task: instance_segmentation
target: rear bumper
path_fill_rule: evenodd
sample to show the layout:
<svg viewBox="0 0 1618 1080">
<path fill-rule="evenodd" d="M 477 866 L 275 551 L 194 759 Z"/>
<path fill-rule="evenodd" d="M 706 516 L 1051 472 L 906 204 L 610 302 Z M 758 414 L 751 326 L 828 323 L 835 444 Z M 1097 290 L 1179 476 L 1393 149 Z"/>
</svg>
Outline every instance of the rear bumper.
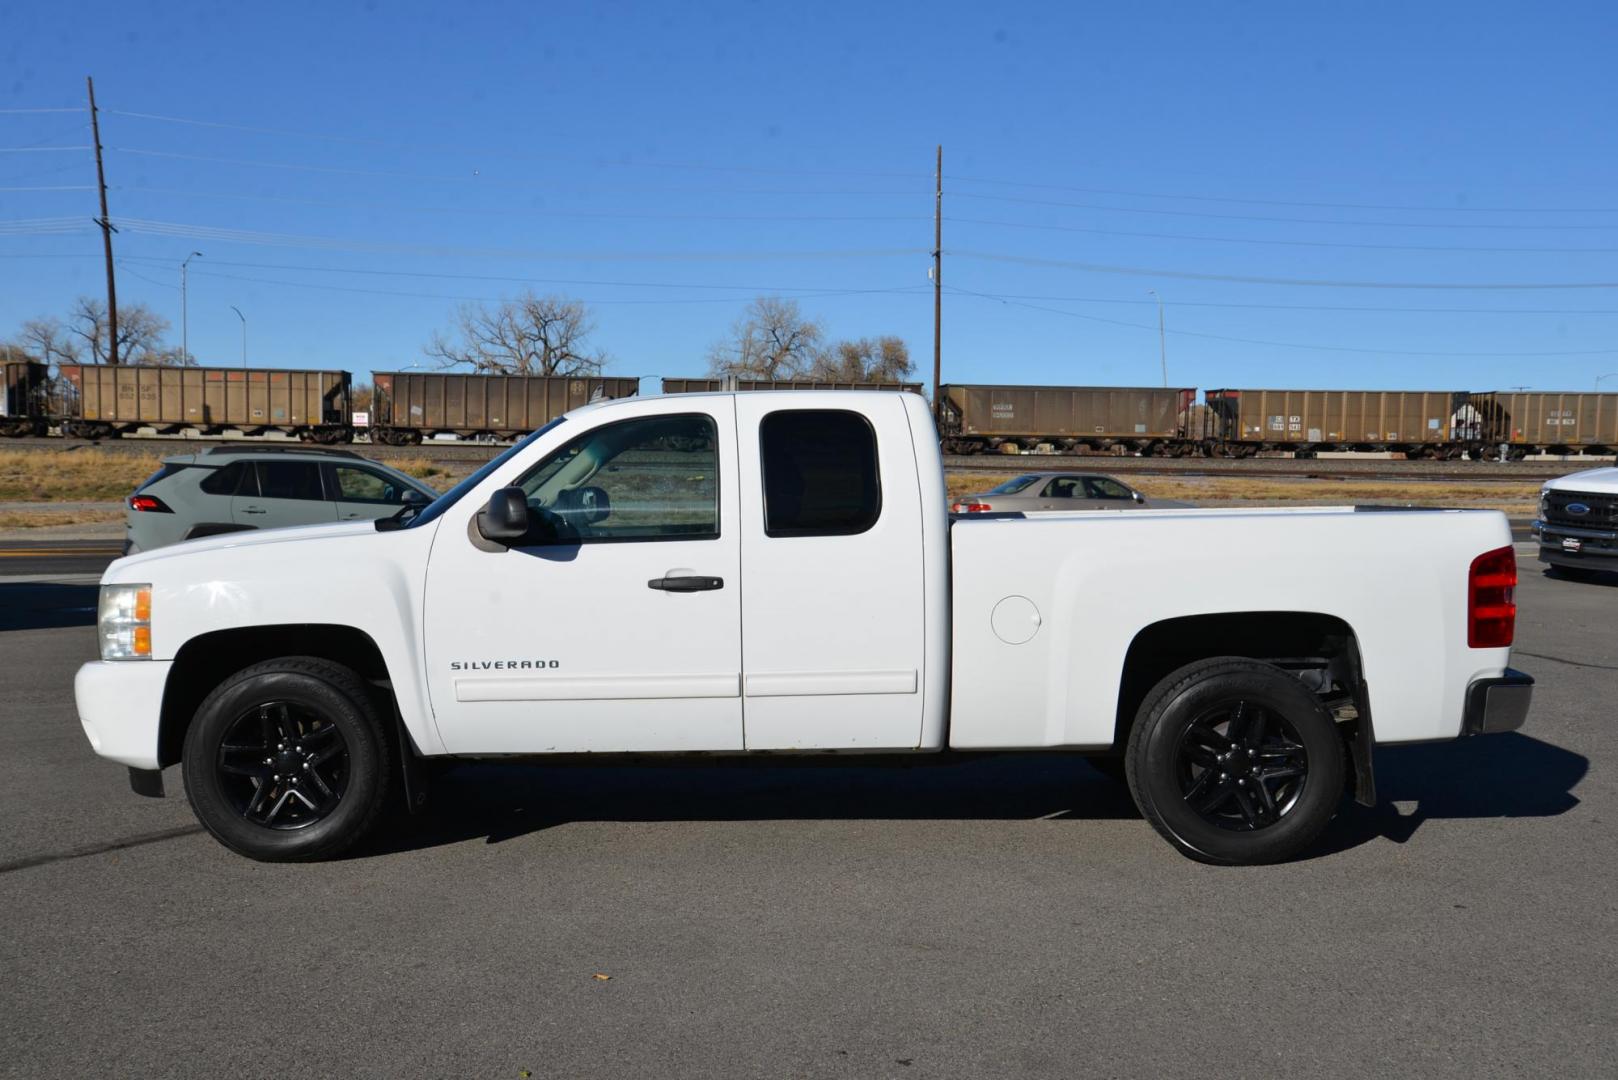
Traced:
<svg viewBox="0 0 1618 1080">
<path fill-rule="evenodd" d="M 96 754 L 137 769 L 152 770 L 160 768 L 158 755 L 162 698 L 172 661 L 106 661 L 84 663 L 75 677 L 74 689 L 78 714 L 87 738 Z"/>
<path fill-rule="evenodd" d="M 1462 734 L 1471 735 L 1515 731 L 1523 726 L 1529 710 L 1534 682 L 1532 677 L 1523 672 L 1508 668 L 1502 677 L 1476 680 L 1468 688 Z"/>
</svg>

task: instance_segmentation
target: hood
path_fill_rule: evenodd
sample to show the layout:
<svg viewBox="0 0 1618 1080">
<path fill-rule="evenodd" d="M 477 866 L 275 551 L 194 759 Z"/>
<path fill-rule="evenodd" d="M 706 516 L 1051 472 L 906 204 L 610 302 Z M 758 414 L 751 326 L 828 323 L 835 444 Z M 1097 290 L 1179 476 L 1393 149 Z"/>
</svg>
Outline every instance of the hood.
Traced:
<svg viewBox="0 0 1618 1080">
<path fill-rule="evenodd" d="M 1545 485 L 1545 489 L 1566 491 L 1570 490 L 1612 495 L 1618 495 L 1618 467 L 1604 467 L 1579 472 L 1551 480 Z"/>
<path fill-rule="evenodd" d="M 250 548 L 271 545 L 293 544 L 365 535 L 372 536 L 378 534 L 373 520 L 236 532 L 191 540 L 120 558 L 110 564 L 102 580 L 111 581 L 135 568 L 172 560 L 184 559 L 193 555 L 235 548 Z"/>
</svg>

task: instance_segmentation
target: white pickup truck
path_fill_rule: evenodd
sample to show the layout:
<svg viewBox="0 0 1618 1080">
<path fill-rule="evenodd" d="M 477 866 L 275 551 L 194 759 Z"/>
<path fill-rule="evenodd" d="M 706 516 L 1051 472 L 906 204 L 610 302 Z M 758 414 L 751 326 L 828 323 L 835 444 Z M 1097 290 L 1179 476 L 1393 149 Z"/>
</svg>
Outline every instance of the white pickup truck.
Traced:
<svg viewBox="0 0 1618 1080">
<path fill-rule="evenodd" d="M 1618 467 L 1604 467 L 1571 474 L 1549 481 L 1541 489 L 1538 516 L 1531 527 L 1540 544 L 1539 558 L 1565 576 L 1583 578 L 1618 569 Z"/>
<path fill-rule="evenodd" d="M 179 763 L 196 816 L 228 848 L 261 860 L 328 857 L 361 840 L 391 806 L 420 803 L 428 759 L 595 754 L 605 761 L 666 760 L 668 755 L 746 755 L 765 762 L 812 754 L 911 763 L 992 752 L 1083 752 L 1126 779 L 1146 820 L 1187 856 L 1234 865 L 1285 859 L 1315 840 L 1346 794 L 1373 801 L 1372 746 L 1515 729 L 1525 720 L 1533 680 L 1509 668 L 1516 570 L 1506 518 L 1492 511 L 1182 510 L 950 517 L 936 433 L 924 399 L 910 394 L 807 391 L 638 398 L 588 405 L 532 434 L 424 509 L 404 508 L 397 519 L 219 536 L 116 560 L 102 579 L 99 619 L 101 657 L 76 675 L 78 715 L 96 752 L 128 766 L 137 792 L 162 794 L 161 767 Z"/>
</svg>

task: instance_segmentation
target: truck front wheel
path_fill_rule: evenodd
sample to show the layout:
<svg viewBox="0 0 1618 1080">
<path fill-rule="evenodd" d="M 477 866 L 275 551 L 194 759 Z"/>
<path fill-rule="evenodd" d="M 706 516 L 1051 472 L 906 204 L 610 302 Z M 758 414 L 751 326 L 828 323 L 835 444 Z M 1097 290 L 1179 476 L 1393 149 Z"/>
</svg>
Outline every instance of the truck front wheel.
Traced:
<svg viewBox="0 0 1618 1080">
<path fill-rule="evenodd" d="M 241 854 L 261 861 L 298 861 L 332 857 L 359 842 L 376 827 L 386 806 L 392 781 L 391 752 L 372 692 L 352 670 L 317 657 L 286 657 L 253 665 L 228 678 L 203 701 L 186 735 L 181 765 L 189 801 L 199 821 L 223 844 Z"/>
<path fill-rule="evenodd" d="M 1317 838 L 1335 812 L 1345 787 L 1344 746 L 1330 714 L 1302 683 L 1275 666 L 1251 659 L 1227 657 L 1197 662 L 1177 670 L 1157 685 L 1143 703 L 1128 743 L 1126 766 L 1130 789 L 1143 816 L 1182 853 L 1204 862 L 1226 865 L 1248 865 L 1278 862 L 1294 856 Z"/>
</svg>

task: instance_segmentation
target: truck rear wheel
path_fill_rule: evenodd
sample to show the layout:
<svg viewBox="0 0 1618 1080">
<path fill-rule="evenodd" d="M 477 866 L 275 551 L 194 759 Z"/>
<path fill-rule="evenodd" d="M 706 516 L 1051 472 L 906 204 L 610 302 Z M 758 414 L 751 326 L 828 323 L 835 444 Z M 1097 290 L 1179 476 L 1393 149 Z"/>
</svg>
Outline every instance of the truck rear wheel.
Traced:
<svg viewBox="0 0 1618 1080">
<path fill-rule="evenodd" d="M 1273 665 L 1249 659 L 1229 657 L 1196 662 L 1169 675 L 1145 698 L 1129 740 L 1126 765 L 1130 789 L 1143 816 L 1182 853 L 1200 861 L 1224 865 L 1253 865 L 1287 860 L 1315 841 L 1337 810 L 1346 776 L 1343 745 L 1330 714 L 1299 681 Z"/>
<path fill-rule="evenodd" d="M 352 670 L 316 657 L 286 657 L 253 665 L 227 679 L 203 701 L 185 738 L 182 767 L 187 795 L 198 820 L 225 846 L 260 861 L 300 861 L 333 857 L 364 839 L 380 822 L 392 784 L 392 752 L 370 689 Z"/>
</svg>

